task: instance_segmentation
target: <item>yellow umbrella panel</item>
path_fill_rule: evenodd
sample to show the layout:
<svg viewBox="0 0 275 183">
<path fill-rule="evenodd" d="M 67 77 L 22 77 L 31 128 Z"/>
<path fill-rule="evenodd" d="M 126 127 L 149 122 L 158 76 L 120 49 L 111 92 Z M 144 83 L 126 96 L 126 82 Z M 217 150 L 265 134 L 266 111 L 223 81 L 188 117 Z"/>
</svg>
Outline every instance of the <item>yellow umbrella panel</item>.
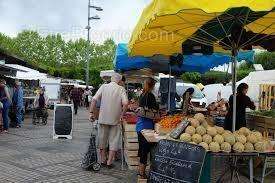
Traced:
<svg viewBox="0 0 275 183">
<path fill-rule="evenodd" d="M 149 6 L 144 11 L 132 35 L 129 45 L 130 54 L 133 56 L 139 55 L 146 56 L 151 56 L 157 54 L 169 55 L 182 52 L 182 43 L 188 40 L 210 46 L 214 46 L 214 52 L 225 50 L 230 50 L 232 47 L 232 42 L 223 40 L 229 37 L 236 24 L 241 25 L 245 28 L 246 31 L 263 34 L 275 35 L 275 14 L 274 10 L 275 4 L 275 0 L 204 0 L 198 0 L 194 1 L 186 0 L 153 0 Z"/>
</svg>

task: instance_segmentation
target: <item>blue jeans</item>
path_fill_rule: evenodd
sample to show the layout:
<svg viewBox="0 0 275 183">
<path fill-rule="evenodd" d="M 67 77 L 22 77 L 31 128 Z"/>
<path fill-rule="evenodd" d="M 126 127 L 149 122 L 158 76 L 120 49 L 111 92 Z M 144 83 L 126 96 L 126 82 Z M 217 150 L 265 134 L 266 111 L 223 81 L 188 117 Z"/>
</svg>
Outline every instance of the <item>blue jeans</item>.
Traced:
<svg viewBox="0 0 275 183">
<path fill-rule="evenodd" d="M 17 106 L 16 109 L 16 125 L 22 126 L 20 125 L 22 125 L 23 117 L 23 107 L 21 106 Z"/>
<path fill-rule="evenodd" d="M 2 100 L 3 106 L 2 110 L 3 126 L 4 130 L 8 130 L 9 126 L 9 111 L 10 105 L 9 101 L 5 100 L 3 102 Z"/>
</svg>

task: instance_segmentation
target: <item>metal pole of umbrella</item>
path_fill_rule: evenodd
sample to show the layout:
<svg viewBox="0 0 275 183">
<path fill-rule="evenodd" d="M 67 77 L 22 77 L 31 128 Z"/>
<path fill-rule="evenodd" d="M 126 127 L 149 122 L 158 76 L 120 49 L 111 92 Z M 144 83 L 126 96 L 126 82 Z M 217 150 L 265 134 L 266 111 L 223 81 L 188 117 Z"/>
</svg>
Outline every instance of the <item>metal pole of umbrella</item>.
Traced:
<svg viewBox="0 0 275 183">
<path fill-rule="evenodd" d="M 171 109 L 171 87 L 170 89 L 171 81 L 171 66 L 169 63 L 169 77 L 168 92 L 168 109 L 169 113 Z"/>
<path fill-rule="evenodd" d="M 237 101 L 237 93 L 236 89 L 237 75 L 237 60 L 236 58 L 237 54 L 237 50 L 233 50 L 232 59 L 232 83 L 233 99 L 233 108 L 232 125 L 232 131 L 234 132 L 236 129 L 236 111 L 237 105 L 236 107 Z"/>
</svg>

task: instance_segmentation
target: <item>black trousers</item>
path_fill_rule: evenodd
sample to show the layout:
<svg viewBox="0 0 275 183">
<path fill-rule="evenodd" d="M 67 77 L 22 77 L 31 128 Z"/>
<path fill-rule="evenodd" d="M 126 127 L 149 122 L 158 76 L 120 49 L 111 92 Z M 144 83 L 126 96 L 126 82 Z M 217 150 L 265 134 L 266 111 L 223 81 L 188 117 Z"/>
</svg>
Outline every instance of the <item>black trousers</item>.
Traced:
<svg viewBox="0 0 275 183">
<path fill-rule="evenodd" d="M 87 109 L 89 106 L 89 100 L 88 96 L 85 96 L 85 105 Z"/>
<path fill-rule="evenodd" d="M 73 101 L 74 109 L 75 114 L 77 114 L 78 110 L 79 102 L 77 101 Z"/>
<path fill-rule="evenodd" d="M 138 141 L 139 145 L 138 156 L 140 159 L 140 163 L 146 165 L 147 163 L 148 155 L 150 152 L 154 144 L 153 143 L 149 143 L 142 134 L 143 133 L 138 133 Z"/>
</svg>

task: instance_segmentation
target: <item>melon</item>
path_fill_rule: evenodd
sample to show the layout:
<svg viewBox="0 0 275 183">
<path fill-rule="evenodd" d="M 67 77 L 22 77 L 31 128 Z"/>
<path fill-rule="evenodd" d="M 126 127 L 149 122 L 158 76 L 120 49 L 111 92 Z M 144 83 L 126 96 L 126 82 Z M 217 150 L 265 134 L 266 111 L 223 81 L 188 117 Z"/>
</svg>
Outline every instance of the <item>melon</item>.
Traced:
<svg viewBox="0 0 275 183">
<path fill-rule="evenodd" d="M 252 143 L 248 142 L 244 144 L 245 152 L 253 152 L 254 151 L 254 147 Z"/>
<path fill-rule="evenodd" d="M 196 133 L 203 136 L 205 133 L 206 135 L 206 129 L 202 126 L 198 126 L 196 129 Z"/>
<path fill-rule="evenodd" d="M 182 135 L 181 133 L 180 140 L 186 142 L 191 142 L 191 135 L 187 133 L 183 133 Z"/>
<path fill-rule="evenodd" d="M 208 127 L 207 130 L 207 134 L 211 135 L 213 137 L 217 135 L 217 131 L 215 127 Z"/>
<path fill-rule="evenodd" d="M 193 118 L 189 118 L 191 119 L 188 119 L 190 123 L 190 125 L 194 127 L 195 128 L 197 128 L 200 124 L 200 123 L 197 119 Z"/>
<path fill-rule="evenodd" d="M 202 139 L 204 140 L 202 141 L 208 144 L 210 144 L 212 141 L 212 137 L 210 135 L 206 134 L 204 135 L 203 135 Z"/>
<path fill-rule="evenodd" d="M 201 135 L 197 134 L 194 134 L 192 137 L 192 141 L 196 143 L 197 144 L 201 143 L 202 142 L 202 138 Z"/>
<path fill-rule="evenodd" d="M 209 147 L 207 143 L 203 142 L 199 143 L 199 145 L 203 147 L 205 150 L 209 150 Z"/>
<path fill-rule="evenodd" d="M 223 142 L 221 145 L 221 150 L 224 152 L 231 152 L 231 145 L 227 142 Z"/>
<path fill-rule="evenodd" d="M 240 142 L 236 142 L 233 146 L 233 150 L 236 152 L 240 152 L 240 153 L 244 151 L 244 145 Z"/>
<path fill-rule="evenodd" d="M 193 133 L 194 135 L 196 131 L 194 127 L 193 126 L 189 126 L 185 129 L 185 133 L 187 133 L 191 135 L 192 137 Z"/>
<path fill-rule="evenodd" d="M 224 142 L 224 139 L 222 135 L 217 134 L 213 139 L 213 141 L 218 143 L 221 144 Z"/>
<path fill-rule="evenodd" d="M 220 147 L 219 143 L 215 142 L 211 142 L 209 145 L 209 147 L 210 151 L 215 152 L 219 152 L 220 151 Z"/>
</svg>

